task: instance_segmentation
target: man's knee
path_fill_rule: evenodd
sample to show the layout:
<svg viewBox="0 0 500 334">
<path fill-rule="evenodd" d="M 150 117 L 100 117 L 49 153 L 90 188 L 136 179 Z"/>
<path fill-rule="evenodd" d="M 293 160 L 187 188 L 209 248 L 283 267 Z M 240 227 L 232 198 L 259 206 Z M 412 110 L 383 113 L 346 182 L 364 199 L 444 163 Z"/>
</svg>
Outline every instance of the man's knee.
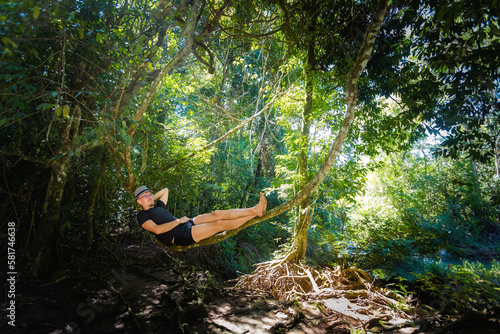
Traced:
<svg viewBox="0 0 500 334">
<path fill-rule="evenodd" d="M 212 217 L 214 221 L 217 221 L 222 219 L 222 211 L 220 210 L 216 210 L 212 212 Z"/>
<path fill-rule="evenodd" d="M 231 229 L 231 225 L 229 220 L 219 219 L 216 220 L 212 222 L 214 223 L 211 223 L 215 228 L 218 232 L 226 231 Z"/>
</svg>

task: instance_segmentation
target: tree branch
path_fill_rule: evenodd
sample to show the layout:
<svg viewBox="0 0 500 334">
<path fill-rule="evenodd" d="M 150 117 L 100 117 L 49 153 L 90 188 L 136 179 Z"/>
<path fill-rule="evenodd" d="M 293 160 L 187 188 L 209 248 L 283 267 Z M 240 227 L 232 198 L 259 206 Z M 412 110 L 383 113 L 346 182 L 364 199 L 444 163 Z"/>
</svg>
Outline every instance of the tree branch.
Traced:
<svg viewBox="0 0 500 334">
<path fill-rule="evenodd" d="M 194 34 L 197 22 L 196 17 L 198 16 L 198 12 L 200 8 L 200 0 L 194 0 L 191 8 L 190 19 L 187 24 L 183 33 L 185 40 L 184 45 L 177 54 L 161 71 L 152 84 L 145 98 L 136 113 L 134 118 L 135 122 L 128 128 L 127 134 L 132 137 L 137 129 L 139 123 L 142 119 L 146 110 L 154 96 L 160 83 L 163 79 L 166 76 L 174 69 L 178 67 L 179 63 L 191 53 L 194 40 Z"/>
<path fill-rule="evenodd" d="M 287 93 L 293 86 L 293 84 L 290 88 L 283 92 L 278 94 L 275 94 L 272 98 L 261 110 L 245 120 L 241 120 L 239 125 L 235 127 L 222 136 L 208 144 L 185 157 L 174 161 L 168 164 L 165 168 L 170 168 L 179 163 L 186 160 L 190 159 L 195 156 L 207 150 L 221 142 L 228 137 L 259 116 L 269 109 L 274 103 L 277 98 Z"/>
<path fill-rule="evenodd" d="M 289 201 L 282 204 L 270 210 L 266 211 L 262 217 L 254 218 L 238 228 L 233 230 L 224 232 L 211 237 L 189 246 L 168 246 L 166 248 L 176 251 L 182 251 L 193 247 L 211 244 L 224 240 L 236 234 L 241 230 L 257 223 L 274 217 L 286 211 L 299 204 L 307 197 L 319 187 L 328 174 L 340 152 L 341 147 L 353 120 L 358 94 L 357 82 L 362 71 L 364 70 L 374 48 L 376 37 L 379 31 L 387 9 L 389 0 L 384 0 L 379 7 L 374 13 L 365 33 L 363 42 L 358 52 L 357 58 L 347 76 L 346 106 L 346 110 L 343 122 L 338 134 L 323 164 L 318 172 L 308 184 Z"/>
</svg>

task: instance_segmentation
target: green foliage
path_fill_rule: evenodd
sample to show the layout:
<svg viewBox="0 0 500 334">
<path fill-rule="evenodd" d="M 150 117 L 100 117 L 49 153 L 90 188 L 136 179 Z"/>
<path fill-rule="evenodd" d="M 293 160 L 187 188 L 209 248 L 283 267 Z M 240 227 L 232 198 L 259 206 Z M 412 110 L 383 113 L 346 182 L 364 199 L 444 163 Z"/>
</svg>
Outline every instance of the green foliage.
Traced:
<svg viewBox="0 0 500 334">
<path fill-rule="evenodd" d="M 347 263 L 352 264 L 357 261 L 359 255 L 357 251 L 357 246 L 364 241 L 358 238 L 347 238 L 349 227 L 351 223 L 351 215 L 356 205 L 356 197 L 358 193 L 362 192 L 365 184 L 368 171 L 359 161 L 351 160 L 336 166 L 325 180 L 313 200 L 314 216 L 308 233 L 309 241 L 309 246 L 308 256 L 310 260 L 321 265 L 336 263 L 345 264 Z"/>
<path fill-rule="evenodd" d="M 498 126 L 494 131 L 485 128 L 497 123 L 490 121 L 499 117 L 499 72 L 495 64 L 499 63 L 500 37 L 498 33 L 499 2 L 486 0 L 477 3 L 462 1 L 451 2 L 441 1 L 420 1 L 399 3 L 395 5 L 387 19 L 379 41 L 379 52 L 368 65 L 368 73 L 383 80 L 373 81 L 369 88 L 368 95 L 372 100 L 374 96 L 382 94 L 387 97 L 391 96 L 408 110 L 388 122 L 394 127 L 401 126 L 415 129 L 422 134 L 435 133 L 439 130 L 449 131 L 438 155 L 456 158 L 463 152 L 475 159 L 483 162 L 493 154 L 495 141 L 498 136 Z"/>
<path fill-rule="evenodd" d="M 385 157 L 369 175 L 365 194 L 357 197 L 355 209 L 350 212 L 346 234 L 359 245 L 366 244 L 363 250 L 364 254 L 359 260 L 359 264 L 372 268 L 384 268 L 390 272 L 402 267 L 410 268 L 423 257 L 434 257 L 445 251 L 455 255 L 469 257 L 494 258 L 498 252 L 498 237 L 499 230 L 498 211 L 493 203 L 482 196 L 481 187 L 488 187 L 489 183 L 486 179 L 491 171 L 486 168 L 484 174 L 474 174 L 470 162 L 466 160 L 429 159 L 428 149 L 424 147 L 412 154 L 394 154 Z"/>
<path fill-rule="evenodd" d="M 478 262 L 469 262 L 465 261 L 463 265 L 452 265 L 444 266 L 439 263 L 430 268 L 424 273 L 418 275 L 417 283 L 434 297 L 437 298 L 429 305 L 444 313 L 462 313 L 468 310 L 473 310 L 481 312 L 485 309 L 499 307 L 500 305 L 500 263 L 494 259 L 490 269 Z"/>
<path fill-rule="evenodd" d="M 2 218 L 20 222 L 19 244 L 27 244 L 42 227 L 39 223 L 54 162 L 69 156 L 68 171 L 57 232 L 77 246 L 84 245 L 83 234 L 100 241 L 112 234 L 139 232 L 127 181 L 134 178 L 154 189 L 171 188 L 168 207 L 176 216 L 192 216 L 218 209 L 253 206 L 258 199 L 258 192 L 266 188 L 270 208 L 296 195 L 297 167 L 305 89 L 304 73 L 309 43 L 315 42 L 312 77 L 314 90 L 308 163 L 309 180 L 320 168 L 344 115 L 345 76 L 361 42 L 371 4 L 320 0 L 319 12 L 305 2 L 237 1 L 222 10 L 220 1 L 205 1 L 197 21 L 195 49 L 168 72 L 155 90 L 151 85 L 186 43 L 185 24 L 190 19 L 189 2 L 168 2 L 173 8 L 160 8 L 161 1 L 38 1 L 6 1 L 0 4 L 0 154 L 2 161 Z M 411 2 L 391 7 L 374 55 L 359 82 L 360 107 L 336 165 L 312 199 L 314 214 L 310 228 L 308 256 L 316 263 L 358 263 L 387 269 L 445 249 L 459 255 L 497 256 L 500 184 L 490 159 L 498 139 L 498 15 L 494 2 L 485 1 L 480 7 L 464 2 Z M 227 277 L 250 270 L 253 263 L 266 259 L 289 240 L 296 211 L 292 211 L 246 230 L 212 249 L 216 265 Z M 452 131 L 434 158 L 426 145 L 412 147 L 422 153 L 402 153 L 435 126 Z M 256 119 L 210 149 L 203 148 L 257 112 L 285 89 L 263 116 Z M 365 165 L 360 155 L 376 156 L 381 150 L 389 154 Z M 136 118 L 136 112 L 148 100 L 143 118 Z M 222 16 L 218 25 L 210 21 L 220 8 Z M 474 173 L 469 157 L 481 161 Z"/>
<path fill-rule="evenodd" d="M 2 213 L 17 214 L 16 220 L 30 222 L 21 225 L 22 236 L 28 241 L 39 227 L 40 216 L 46 195 L 52 164 L 63 157 L 69 157 L 68 174 L 56 176 L 68 182 L 61 203 L 61 221 L 75 221 L 85 231 L 83 219 L 90 219 L 83 209 L 96 201 L 95 212 L 100 219 L 97 224 L 104 231 L 115 228 L 120 220 L 131 229 L 135 210 L 128 194 L 116 188 L 126 187 L 123 176 L 149 174 L 145 167 L 164 151 L 187 155 L 186 147 L 197 149 L 207 141 L 200 138 L 192 138 L 188 135 L 175 136 L 169 145 L 161 145 L 168 137 L 161 135 L 165 128 L 164 120 L 167 112 L 162 94 L 149 106 L 144 120 L 139 125 L 133 116 L 147 94 L 149 86 L 161 69 L 173 58 L 183 42 L 179 25 L 188 8 L 176 4 L 172 10 L 166 10 L 149 1 L 131 3 L 120 1 L 99 2 L 82 0 L 53 2 L 13 1 L 1 3 L 0 32 L 0 63 L 2 67 L 0 121 L 0 153 L 6 172 L 2 187 L 9 190 L 10 199 L 18 197 L 13 209 L 3 206 Z M 177 164 L 179 170 L 187 165 L 184 181 L 178 185 L 185 188 L 200 169 L 190 167 L 206 161 L 206 156 L 202 155 L 188 163 Z M 101 152 L 92 151 L 105 143 L 108 157 L 113 151 L 112 159 L 99 159 Z M 130 148 L 133 165 L 129 171 L 125 166 L 125 151 Z M 171 160 L 151 164 L 159 168 L 178 159 L 179 155 L 170 155 Z M 166 84 L 164 90 L 172 96 L 174 88 Z M 138 135 L 134 136 L 129 129 L 138 125 Z M 122 212 L 118 213 L 108 201 L 116 201 L 116 205 Z M 96 199 L 92 194 L 95 184 L 99 184 Z M 103 182 L 95 182 L 101 174 L 106 178 Z M 205 7 L 208 12 L 213 2 Z M 66 228 L 54 229 L 65 232 Z M 199 20 L 201 26 L 205 16 Z"/>
</svg>

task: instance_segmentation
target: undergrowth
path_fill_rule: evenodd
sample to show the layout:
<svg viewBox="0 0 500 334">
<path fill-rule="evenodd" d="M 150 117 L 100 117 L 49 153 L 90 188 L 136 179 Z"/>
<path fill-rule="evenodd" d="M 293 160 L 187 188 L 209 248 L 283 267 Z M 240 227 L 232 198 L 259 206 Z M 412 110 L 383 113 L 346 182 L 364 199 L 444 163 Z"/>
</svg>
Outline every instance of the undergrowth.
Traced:
<svg viewBox="0 0 500 334">
<path fill-rule="evenodd" d="M 429 265 L 424 273 L 417 275 L 417 284 L 425 291 L 429 292 L 434 299 L 428 304 L 442 313 L 459 314 L 469 310 L 481 312 L 485 310 L 500 307 L 500 262 L 494 260 L 489 268 L 479 262 L 472 262 L 464 261 L 463 265 L 446 265 L 439 261 L 439 262 Z"/>
</svg>

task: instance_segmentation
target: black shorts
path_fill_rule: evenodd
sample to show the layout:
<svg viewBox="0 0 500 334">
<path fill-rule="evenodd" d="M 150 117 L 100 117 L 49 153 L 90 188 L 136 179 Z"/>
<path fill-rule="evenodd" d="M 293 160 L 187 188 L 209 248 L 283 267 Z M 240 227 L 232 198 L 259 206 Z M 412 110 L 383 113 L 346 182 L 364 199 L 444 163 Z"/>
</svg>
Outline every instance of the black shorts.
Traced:
<svg viewBox="0 0 500 334">
<path fill-rule="evenodd" d="M 184 223 L 180 224 L 178 229 L 176 229 L 176 230 L 173 243 L 176 245 L 183 246 L 188 246 L 195 243 L 195 242 L 192 237 L 191 229 L 194 224 L 193 220 L 191 219 Z"/>
</svg>

